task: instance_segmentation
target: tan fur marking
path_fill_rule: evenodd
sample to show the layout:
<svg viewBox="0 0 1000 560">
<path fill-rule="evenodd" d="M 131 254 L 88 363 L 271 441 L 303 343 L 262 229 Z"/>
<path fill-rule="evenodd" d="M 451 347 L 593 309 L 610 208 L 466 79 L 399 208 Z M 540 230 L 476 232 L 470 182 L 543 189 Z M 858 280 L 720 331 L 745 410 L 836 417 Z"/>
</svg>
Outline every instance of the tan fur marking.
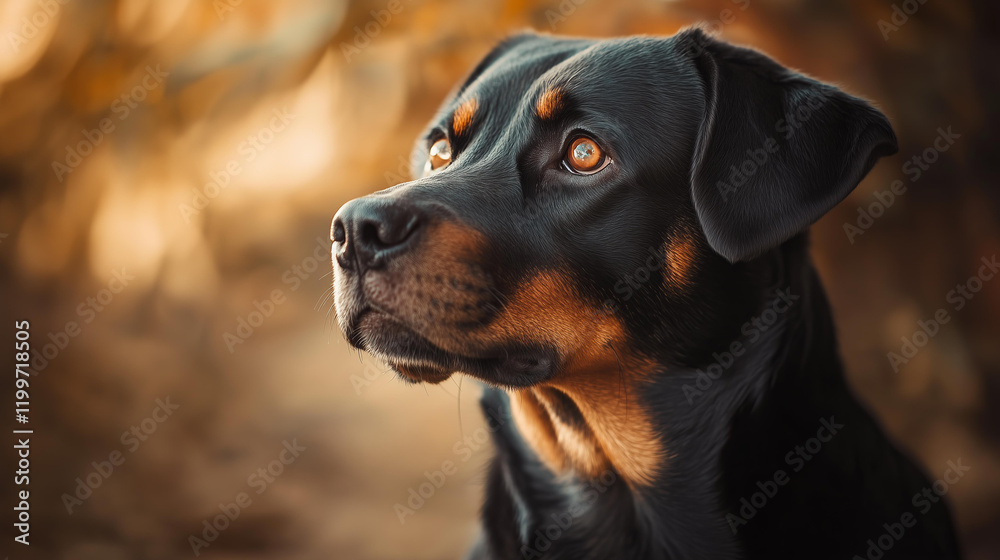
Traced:
<svg viewBox="0 0 1000 560">
<path fill-rule="evenodd" d="M 483 272 L 469 262 L 475 261 L 485 242 L 480 233 L 460 225 L 439 224 L 426 233 L 433 242 L 418 254 L 403 256 L 400 262 L 410 270 L 423 275 L 422 298 L 413 296 L 409 283 L 385 292 L 392 299 L 382 303 L 419 328 L 421 333 L 436 345 L 450 352 L 466 353 L 516 342 L 550 345 L 557 349 L 562 366 L 556 377 L 540 385 L 560 389 L 577 405 L 586 427 L 568 425 L 555 414 L 541 389 L 510 390 L 512 413 L 527 442 L 555 473 L 571 469 L 588 476 L 598 476 L 611 466 L 631 485 L 649 486 L 661 470 L 667 455 L 664 443 L 635 397 L 644 382 L 653 375 L 654 366 L 640 357 L 630 354 L 624 327 L 614 315 L 586 304 L 569 277 L 558 271 L 544 271 L 522 283 L 506 301 L 498 317 L 482 328 L 455 328 L 455 319 L 475 318 L 477 311 L 461 312 L 461 304 L 474 303 L 480 297 L 460 286 L 456 291 L 448 281 L 454 277 L 478 286 L 486 285 Z M 454 310 L 438 310 L 426 307 L 429 297 L 454 303 Z"/>
<path fill-rule="evenodd" d="M 541 119 L 550 119 L 554 117 L 563 106 L 565 96 L 565 92 L 560 88 L 552 88 L 544 92 L 539 98 L 535 106 L 536 112 Z"/>
<path fill-rule="evenodd" d="M 485 240 L 481 233 L 474 229 L 448 221 L 442 221 L 433 226 L 432 231 L 428 234 L 432 240 L 427 250 L 430 254 L 421 258 L 422 261 L 431 260 L 435 258 L 448 258 L 449 260 L 464 259 L 476 256 L 485 244 Z M 439 261 L 433 261 L 427 265 L 431 268 L 436 267 Z"/>
<path fill-rule="evenodd" d="M 642 366 L 622 356 L 622 380 L 619 376 L 617 361 L 591 364 L 588 368 L 554 381 L 552 385 L 566 393 L 576 404 L 607 459 L 627 482 L 638 486 L 650 486 L 659 472 L 667 454 L 647 412 L 637 403 L 634 397 L 648 371 L 648 366 Z M 626 391 L 631 398 L 626 399 Z"/>
<path fill-rule="evenodd" d="M 571 426 L 561 420 L 549 395 L 550 391 L 543 387 L 532 390 L 540 403 L 541 402 L 551 421 L 558 444 L 571 464 L 579 471 L 592 478 L 598 478 L 610 465 L 606 456 L 593 434 L 587 427 Z"/>
<path fill-rule="evenodd" d="M 587 434 L 563 423 L 541 401 L 567 465 L 587 475 L 597 475 L 610 464 L 631 484 L 649 486 L 660 471 L 666 452 L 647 414 L 634 399 L 626 399 L 627 394 L 635 395 L 643 381 L 652 375 L 653 364 L 628 354 L 623 327 L 613 316 L 585 305 L 568 280 L 558 273 L 546 272 L 538 275 L 519 288 L 491 330 L 492 336 L 499 340 L 523 340 L 529 337 L 535 341 L 549 343 L 560 350 L 566 363 L 556 378 L 541 385 L 555 387 L 567 394 L 579 409 L 591 433 Z M 540 454 L 552 452 L 540 449 Z"/>
<path fill-rule="evenodd" d="M 471 124 L 478 108 L 478 100 L 475 98 L 470 98 L 457 107 L 453 115 L 453 121 L 452 126 L 456 135 L 461 136 L 467 131 Z"/>
<path fill-rule="evenodd" d="M 539 402 L 531 389 L 509 391 L 512 417 L 519 430 L 529 445 L 538 455 L 550 470 L 557 473 L 564 471 L 567 466 L 565 455 L 557 440 L 557 436 L 550 417 Z"/>
<path fill-rule="evenodd" d="M 504 312 L 488 329 L 490 337 L 498 340 L 546 342 L 560 350 L 564 357 L 581 352 L 592 354 L 605 343 L 620 335 L 621 327 L 610 315 L 587 307 L 572 287 L 571 282 L 560 274 L 552 272 L 543 272 L 521 285 L 509 300 Z"/>
<path fill-rule="evenodd" d="M 418 251 L 405 253 L 390 264 L 390 273 L 369 273 L 366 284 L 366 294 L 372 302 L 408 324 L 437 345 L 456 353 L 468 348 L 463 343 L 464 331 L 455 327 L 457 323 L 477 321 L 484 313 L 478 307 L 488 284 L 486 273 L 477 264 L 486 241 L 477 230 L 458 224 L 445 221 L 429 225 L 424 233 L 425 239 Z"/>
<path fill-rule="evenodd" d="M 697 247 L 694 240 L 686 235 L 681 234 L 665 243 L 665 257 L 667 272 L 667 282 L 675 288 L 685 288 L 690 286 L 697 259 Z"/>
</svg>

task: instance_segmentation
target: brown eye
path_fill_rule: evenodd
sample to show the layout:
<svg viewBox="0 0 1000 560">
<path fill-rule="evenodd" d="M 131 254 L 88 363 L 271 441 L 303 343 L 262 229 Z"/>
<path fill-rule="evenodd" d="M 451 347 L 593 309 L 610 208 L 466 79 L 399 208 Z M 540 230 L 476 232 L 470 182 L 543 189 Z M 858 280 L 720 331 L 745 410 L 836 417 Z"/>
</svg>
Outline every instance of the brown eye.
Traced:
<svg viewBox="0 0 1000 560">
<path fill-rule="evenodd" d="M 429 171 L 437 170 L 446 166 L 450 163 L 452 157 L 450 144 L 446 138 L 441 138 L 432 144 L 429 150 L 427 166 Z"/>
<path fill-rule="evenodd" d="M 588 137 L 580 137 L 573 141 L 569 147 L 565 159 L 565 163 L 570 170 L 577 173 L 586 174 L 591 174 L 596 172 L 603 168 L 607 161 L 607 159 L 601 149 L 594 140 Z"/>
</svg>

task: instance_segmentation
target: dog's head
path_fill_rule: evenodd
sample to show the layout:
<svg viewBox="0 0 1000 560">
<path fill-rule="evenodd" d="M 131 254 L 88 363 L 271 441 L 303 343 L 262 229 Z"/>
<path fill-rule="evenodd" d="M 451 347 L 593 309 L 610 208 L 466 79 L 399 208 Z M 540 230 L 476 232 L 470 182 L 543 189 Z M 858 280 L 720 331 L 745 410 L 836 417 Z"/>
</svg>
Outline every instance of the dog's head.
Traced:
<svg viewBox="0 0 1000 560">
<path fill-rule="evenodd" d="M 732 321 L 754 310 L 739 278 L 747 263 L 802 232 L 852 190 L 880 156 L 895 152 L 895 137 L 885 117 L 863 101 L 784 68 L 758 53 L 720 43 L 693 29 L 669 38 L 642 37 L 597 41 L 520 34 L 491 51 L 441 109 L 417 144 L 416 179 L 353 201 L 341 208 L 332 224 L 336 308 L 339 324 L 349 342 L 382 358 L 408 380 L 438 382 L 459 371 L 506 387 L 523 387 L 588 371 L 643 353 L 654 361 L 685 361 L 729 335 Z"/>
</svg>

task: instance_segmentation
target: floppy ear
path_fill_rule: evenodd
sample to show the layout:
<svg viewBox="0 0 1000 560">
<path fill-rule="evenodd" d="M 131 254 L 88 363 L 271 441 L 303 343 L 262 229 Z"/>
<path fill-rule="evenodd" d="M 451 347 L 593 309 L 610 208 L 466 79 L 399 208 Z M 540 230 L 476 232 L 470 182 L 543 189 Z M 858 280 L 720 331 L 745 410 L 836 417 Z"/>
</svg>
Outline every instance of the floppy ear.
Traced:
<svg viewBox="0 0 1000 560">
<path fill-rule="evenodd" d="M 896 138 L 886 117 L 863 100 L 789 70 L 756 51 L 732 46 L 715 40 L 696 29 L 678 35 L 679 45 L 688 52 L 703 79 L 706 107 L 695 146 L 691 175 L 694 205 L 707 238 L 714 250 L 732 262 L 751 259 L 800 233 L 850 193 L 880 157 L 897 152 Z"/>
</svg>

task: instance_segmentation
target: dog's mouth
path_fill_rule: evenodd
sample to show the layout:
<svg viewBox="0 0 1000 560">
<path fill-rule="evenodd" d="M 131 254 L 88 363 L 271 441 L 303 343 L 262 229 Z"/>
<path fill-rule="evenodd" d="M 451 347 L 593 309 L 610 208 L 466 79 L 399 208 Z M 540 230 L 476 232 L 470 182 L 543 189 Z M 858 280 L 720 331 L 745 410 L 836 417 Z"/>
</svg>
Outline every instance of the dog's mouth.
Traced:
<svg viewBox="0 0 1000 560">
<path fill-rule="evenodd" d="M 368 352 L 383 360 L 405 380 L 416 383 L 425 382 L 435 384 L 445 381 L 455 373 L 465 373 L 492 384 L 508 387 L 528 387 L 551 377 L 555 370 L 556 356 L 554 351 L 540 347 L 516 346 L 499 346 L 473 356 L 459 354 L 444 350 L 387 312 L 368 306 L 358 313 L 348 328 L 347 338 L 352 345 Z"/>
<path fill-rule="evenodd" d="M 369 352 L 382 359 L 406 380 L 416 382 L 439 383 L 449 378 L 455 370 L 455 357 L 437 347 L 411 329 L 382 311 L 367 308 L 358 315 L 350 329 L 349 340 L 352 345 Z"/>
<path fill-rule="evenodd" d="M 423 233 L 423 241 L 418 247 L 363 266 L 361 261 L 334 261 L 334 296 L 338 324 L 349 343 L 383 360 L 406 381 L 440 383 L 456 372 L 468 374 L 494 385 L 512 388 L 535 385 L 553 376 L 562 353 L 556 342 L 529 329 L 520 329 L 517 319 L 536 307 L 524 303 L 512 310 L 507 304 L 514 288 L 498 280 L 496 272 L 488 270 L 481 246 L 485 245 L 476 231 L 447 222 L 438 222 Z M 534 325 L 544 323 L 535 317 Z"/>
</svg>

